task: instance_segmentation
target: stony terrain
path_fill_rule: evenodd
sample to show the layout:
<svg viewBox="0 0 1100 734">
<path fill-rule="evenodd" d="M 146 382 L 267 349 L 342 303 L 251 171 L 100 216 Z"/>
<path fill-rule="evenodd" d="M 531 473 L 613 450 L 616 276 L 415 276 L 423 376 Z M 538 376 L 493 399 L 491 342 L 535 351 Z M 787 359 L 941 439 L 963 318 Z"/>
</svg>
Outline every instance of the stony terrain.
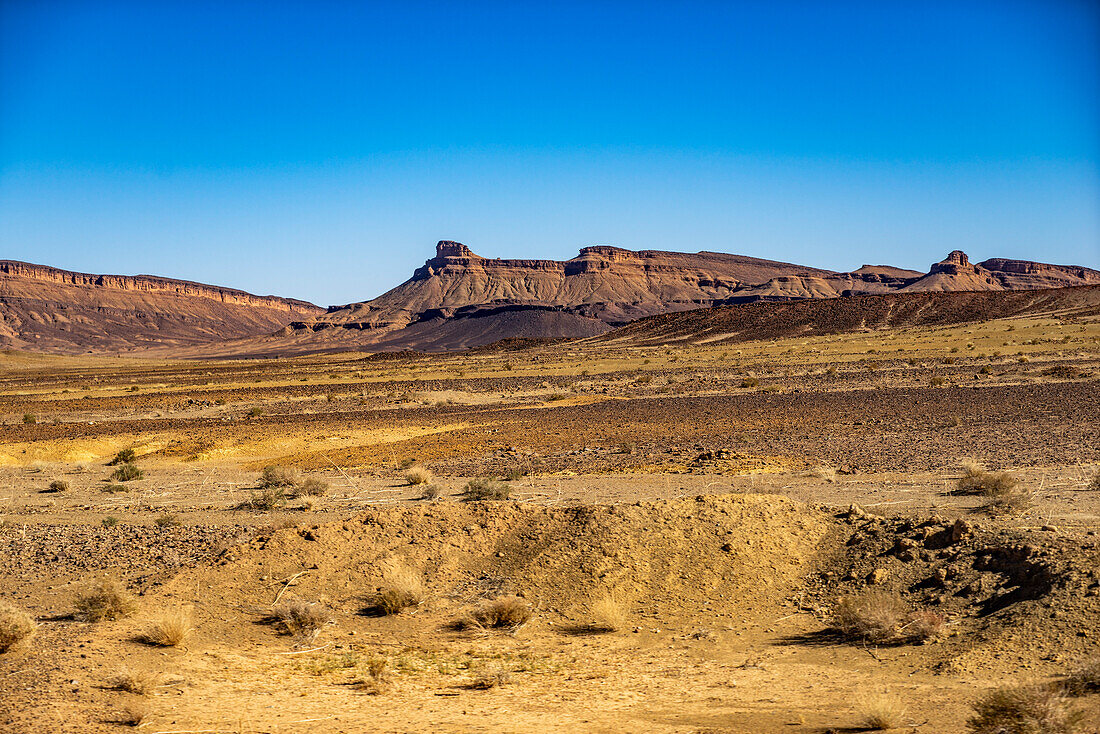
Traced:
<svg viewBox="0 0 1100 734">
<path fill-rule="evenodd" d="M 514 342 L 454 354 L 337 354 L 275 360 L 183 361 L 3 354 L 0 361 L 0 600 L 30 611 L 39 625 L 34 639 L 0 655 L 0 731 L 111 732 L 136 724 L 145 732 L 582 731 L 817 733 L 861 730 L 876 696 L 900 709 L 897 731 L 961 734 L 976 697 L 1008 682 L 1056 684 L 1079 663 L 1100 655 L 1100 423 L 1100 323 L 1093 312 L 1057 308 L 1037 315 L 1025 308 L 979 322 L 876 323 L 883 328 L 715 343 L 704 338 Z M 842 598 L 869 590 L 891 594 L 936 629 L 928 639 L 866 640 L 841 635 L 834 616 Z M 102 573 L 119 579 L 138 599 L 132 616 L 92 623 L 74 615 L 76 595 Z M 958 489 L 969 461 L 1009 473 L 1029 499 L 1011 512 L 993 513 L 986 497 Z M 516 594 L 532 617 L 514 629 L 455 627 L 487 600 Z M 309 635 L 282 634 L 270 617 L 287 601 L 321 605 L 327 616 Z M 191 636 L 176 648 L 141 641 L 155 619 L 190 609 Z M 410 577 L 420 585 L 416 602 L 395 615 L 378 616 L 374 594 Z M 1100 696 L 1088 693 L 1069 702 L 1084 713 L 1081 734 L 1100 729 Z M 297 470 L 296 488 L 261 487 L 260 472 L 267 464 Z M 155 681 L 142 695 L 111 687 L 124 666 Z M 485 477 L 507 500 L 464 501 L 467 482 Z M 130 448 L 141 476 L 120 482 L 109 460 Z M 609 598 L 619 614 L 613 627 L 595 625 L 597 612 Z M 409 484 L 423 470 L 428 484 Z"/>
</svg>

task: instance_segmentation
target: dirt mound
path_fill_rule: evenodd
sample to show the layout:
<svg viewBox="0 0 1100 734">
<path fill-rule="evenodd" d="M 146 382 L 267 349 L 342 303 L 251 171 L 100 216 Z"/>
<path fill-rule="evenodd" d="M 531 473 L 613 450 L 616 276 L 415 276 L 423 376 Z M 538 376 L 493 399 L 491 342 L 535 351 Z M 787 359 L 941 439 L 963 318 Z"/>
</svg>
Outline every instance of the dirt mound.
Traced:
<svg viewBox="0 0 1100 734">
<path fill-rule="evenodd" d="M 434 503 L 370 511 L 351 521 L 277 531 L 269 538 L 254 541 L 217 565 L 182 574 L 172 585 L 179 590 L 210 584 L 214 597 L 255 604 L 269 603 L 270 589 L 259 577 L 288 578 L 304 570 L 309 574 L 294 589 L 304 596 L 331 598 L 339 610 L 354 614 L 362 609 L 364 595 L 375 589 L 387 571 L 403 567 L 424 577 L 429 593 L 440 600 L 441 622 L 474 597 L 519 593 L 541 611 L 579 618 L 595 591 L 606 590 L 655 614 L 691 617 L 744 612 L 771 607 L 804 574 L 827 528 L 826 520 L 799 503 L 775 496 L 725 496 L 621 506 L 541 506 L 507 503 Z"/>
<path fill-rule="evenodd" d="M 774 303 L 763 302 L 725 306 L 646 318 L 612 331 L 597 340 L 608 343 L 656 344 L 677 341 L 717 343 L 840 333 L 869 329 L 956 324 L 1019 316 L 1051 315 L 1068 316 L 1086 316 L 1100 313 L 1100 286 L 1077 287 L 1026 291 L 936 292 L 856 296 L 846 298 Z"/>
</svg>

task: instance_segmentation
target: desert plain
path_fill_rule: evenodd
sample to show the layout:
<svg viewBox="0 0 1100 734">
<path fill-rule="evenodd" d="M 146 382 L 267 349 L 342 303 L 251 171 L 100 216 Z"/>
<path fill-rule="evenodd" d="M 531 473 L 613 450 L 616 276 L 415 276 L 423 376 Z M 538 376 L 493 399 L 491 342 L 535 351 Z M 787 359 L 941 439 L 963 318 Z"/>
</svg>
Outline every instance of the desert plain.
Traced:
<svg viewBox="0 0 1100 734">
<path fill-rule="evenodd" d="M 1079 731 L 1100 731 L 1100 696 L 1079 675 L 1100 650 L 1100 322 L 1093 318 L 1025 317 L 726 343 L 626 339 L 520 340 L 454 353 L 331 354 L 275 359 L 182 360 L 165 357 L 52 356 L 10 351 L 0 356 L 0 599 L 33 616 L 36 633 L 0 656 L 0 729 L 13 732 L 399 732 L 432 731 L 735 732 L 966 731 L 976 699 L 1009 683 L 1060 691 L 1057 705 L 1082 717 Z M 853 599 L 879 605 L 876 624 L 852 624 Z"/>
</svg>

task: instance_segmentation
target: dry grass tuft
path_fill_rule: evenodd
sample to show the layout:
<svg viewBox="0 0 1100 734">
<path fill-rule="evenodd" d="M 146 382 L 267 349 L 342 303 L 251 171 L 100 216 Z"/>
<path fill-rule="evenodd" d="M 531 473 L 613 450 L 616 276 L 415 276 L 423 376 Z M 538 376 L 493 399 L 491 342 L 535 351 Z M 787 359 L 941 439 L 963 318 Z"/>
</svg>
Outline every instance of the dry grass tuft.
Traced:
<svg viewBox="0 0 1100 734">
<path fill-rule="evenodd" d="M 1088 489 L 1095 491 L 1100 491 L 1100 471 L 1099 469 L 1088 485 Z"/>
<path fill-rule="evenodd" d="M 1043 685 L 1022 685 L 998 688 L 983 695 L 973 706 L 976 714 L 967 721 L 968 730 L 974 734 L 1074 734 L 1083 715 L 1069 707 L 1065 698 L 1058 690 Z"/>
<path fill-rule="evenodd" d="M 284 489 L 280 487 L 270 487 L 262 489 L 258 492 L 250 492 L 249 498 L 237 506 L 237 509 L 266 512 L 285 507 L 287 503 L 287 495 Z"/>
<path fill-rule="evenodd" d="M 483 602 L 458 620 L 454 625 L 460 629 L 506 629 L 515 632 L 532 618 L 532 611 L 526 600 L 517 596 L 504 596 Z"/>
<path fill-rule="evenodd" d="M 328 483 L 314 478 L 310 478 L 301 483 L 297 488 L 295 492 L 296 496 L 304 496 L 315 497 L 324 496 L 328 491 L 329 487 Z"/>
<path fill-rule="evenodd" d="M 463 498 L 467 501 L 496 500 L 507 500 L 511 495 L 512 489 L 508 484 L 486 478 L 470 480 L 463 491 Z"/>
<path fill-rule="evenodd" d="M 64 480 L 54 480 L 49 483 L 47 491 L 52 493 L 65 492 L 69 490 L 70 486 L 68 482 Z"/>
<path fill-rule="evenodd" d="M 836 469 L 829 466 L 821 465 L 814 468 L 811 473 L 814 477 L 824 480 L 829 483 L 835 482 L 837 474 Z"/>
<path fill-rule="evenodd" d="M 897 593 L 875 588 L 871 588 L 860 593 L 841 599 L 834 613 L 834 626 L 847 637 L 875 642 L 889 641 L 895 638 L 908 613 L 907 605 Z"/>
<path fill-rule="evenodd" d="M 77 616 L 89 622 L 96 622 L 116 619 L 129 616 L 135 612 L 137 607 L 135 599 L 116 579 L 101 577 L 88 582 L 75 593 L 74 602 L 77 612 Z"/>
<path fill-rule="evenodd" d="M 123 464 L 130 464 L 134 463 L 137 457 L 136 452 L 131 447 L 118 452 L 112 460 L 107 463 L 108 466 L 117 466 Z"/>
<path fill-rule="evenodd" d="M 868 696 L 862 700 L 859 705 L 862 726 L 867 729 L 877 731 L 894 729 L 905 725 L 906 709 L 897 698 L 884 694 Z"/>
<path fill-rule="evenodd" d="M 512 683 L 512 670 L 502 664 L 495 663 L 486 665 L 477 670 L 473 678 L 467 687 L 476 690 L 488 690 L 510 684 Z"/>
<path fill-rule="evenodd" d="M 1100 693 L 1100 656 L 1089 659 L 1080 664 L 1070 672 L 1063 683 L 1063 689 L 1068 695 L 1079 696 L 1091 693 Z"/>
<path fill-rule="evenodd" d="M 192 609 L 188 607 L 182 607 L 166 613 L 152 623 L 140 636 L 141 641 L 151 645 L 166 647 L 174 647 L 182 645 L 194 629 L 191 625 L 192 621 Z"/>
<path fill-rule="evenodd" d="M 627 623 L 627 617 L 621 606 L 613 594 L 605 593 L 594 599 L 590 607 L 590 615 L 587 629 L 593 632 L 601 632 L 608 633 L 618 631 L 624 628 Z"/>
<path fill-rule="evenodd" d="M 433 501 L 439 499 L 443 496 L 444 491 L 442 487 L 436 484 L 429 484 L 424 486 L 422 491 L 420 497 L 423 500 Z"/>
<path fill-rule="evenodd" d="M 281 633 L 304 639 L 314 639 L 320 632 L 325 625 L 333 621 L 333 613 L 321 603 L 312 603 L 297 599 L 282 602 L 273 608 L 270 620 Z"/>
<path fill-rule="evenodd" d="M 5 604 L 0 604 L 0 653 L 5 652 L 22 642 L 29 640 L 35 633 L 37 625 L 32 617 L 24 611 L 13 606 Z"/>
<path fill-rule="evenodd" d="M 110 688 L 144 696 L 152 693 L 160 682 L 161 676 L 158 672 L 146 670 L 138 670 L 127 667 L 122 667 L 117 674 L 110 679 L 108 684 Z"/>
<path fill-rule="evenodd" d="M 963 476 L 959 478 L 957 493 L 962 494 L 980 494 L 988 499 L 982 509 L 992 514 L 1014 514 L 1026 511 L 1031 505 L 1034 495 L 1029 488 L 1022 486 L 1017 478 L 1007 472 L 987 472 L 979 464 L 969 464 L 964 466 Z"/>
<path fill-rule="evenodd" d="M 408 469 L 404 475 L 405 481 L 411 486 L 431 484 L 434 476 L 430 470 L 420 466 L 413 466 Z"/>
<path fill-rule="evenodd" d="M 383 585 L 370 597 L 369 601 L 371 610 L 381 615 L 392 615 L 397 614 L 410 607 L 418 606 L 422 601 L 424 592 L 422 580 L 420 576 L 406 569 L 401 569 L 386 575 Z"/>
<path fill-rule="evenodd" d="M 262 470 L 258 483 L 261 488 L 278 488 L 293 487 L 297 485 L 299 481 L 299 476 L 296 470 L 292 468 L 273 465 L 269 465 Z"/>
<path fill-rule="evenodd" d="M 131 705 L 122 710 L 113 722 L 124 726 L 139 727 L 145 723 L 148 714 L 144 707 L 140 706 Z"/>
<path fill-rule="evenodd" d="M 358 688 L 372 695 L 380 695 L 386 692 L 392 686 L 392 676 L 390 671 L 388 658 L 380 656 L 374 656 L 367 661 L 366 670 L 367 676 L 356 684 Z"/>
<path fill-rule="evenodd" d="M 111 475 L 111 479 L 117 482 L 123 482 L 142 479 L 144 475 L 143 471 L 133 463 L 126 463 L 119 466 Z"/>
</svg>

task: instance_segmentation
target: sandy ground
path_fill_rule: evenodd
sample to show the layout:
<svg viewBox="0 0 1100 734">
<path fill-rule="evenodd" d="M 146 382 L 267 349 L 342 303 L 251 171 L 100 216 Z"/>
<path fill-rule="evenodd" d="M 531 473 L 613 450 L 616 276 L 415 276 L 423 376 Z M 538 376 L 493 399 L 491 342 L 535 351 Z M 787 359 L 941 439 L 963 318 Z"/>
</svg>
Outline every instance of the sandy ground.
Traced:
<svg viewBox="0 0 1100 734">
<path fill-rule="evenodd" d="M 522 352 L 375 358 L 351 355 L 283 360 L 184 362 L 2 355 L 0 366 L 0 599 L 29 610 L 40 624 L 34 640 L 0 656 L 0 731 L 122 731 L 125 709 L 141 708 L 143 732 L 581 731 L 728 732 L 858 731 L 870 697 L 882 695 L 904 707 L 900 731 L 963 732 L 975 696 L 1006 681 L 1056 680 L 1078 661 L 1100 653 L 1100 493 L 1091 484 L 1100 466 L 1100 364 L 1094 324 L 1017 320 L 947 328 L 760 342 L 723 350 L 705 345 L 639 350 L 552 345 Z M 911 606 L 944 615 L 945 631 L 926 644 L 874 645 L 842 641 L 831 634 L 831 610 L 840 596 L 860 590 L 877 569 Z M 981 511 L 984 498 L 954 492 L 965 459 L 1010 471 L 1034 496 L 1027 510 L 998 518 Z M 139 597 L 135 616 L 92 624 L 72 618 L 74 592 L 103 572 L 119 578 Z M 507 592 L 523 594 L 535 615 L 515 633 L 456 631 L 448 625 L 477 601 Z M 309 641 L 283 636 L 261 621 L 277 597 L 322 603 L 334 619 Z M 389 618 L 364 615 L 364 601 L 397 566 L 415 571 L 427 587 L 421 604 Z M 328 484 L 321 497 L 294 496 L 257 510 L 259 469 L 273 463 Z M 153 648 L 135 638 L 157 615 L 192 608 L 195 631 L 181 648 Z M 608 634 L 581 633 L 594 595 L 603 589 L 619 594 L 626 624 Z M 460 494 L 471 478 L 511 474 L 509 502 L 464 503 Z M 143 697 L 107 685 L 123 665 L 159 674 L 158 686 Z M 403 476 L 413 463 L 433 471 L 441 498 L 429 503 Z M 114 483 L 107 460 L 133 447 L 143 478 Z M 363 683 L 376 659 L 387 661 L 384 691 Z M 484 691 L 470 687 L 485 671 L 505 672 L 506 683 Z M 957 519 L 966 524 L 965 539 L 935 545 Z M 1094 713 L 1099 698 L 1073 701 Z M 1100 730 L 1096 713 L 1081 731 Z"/>
</svg>

